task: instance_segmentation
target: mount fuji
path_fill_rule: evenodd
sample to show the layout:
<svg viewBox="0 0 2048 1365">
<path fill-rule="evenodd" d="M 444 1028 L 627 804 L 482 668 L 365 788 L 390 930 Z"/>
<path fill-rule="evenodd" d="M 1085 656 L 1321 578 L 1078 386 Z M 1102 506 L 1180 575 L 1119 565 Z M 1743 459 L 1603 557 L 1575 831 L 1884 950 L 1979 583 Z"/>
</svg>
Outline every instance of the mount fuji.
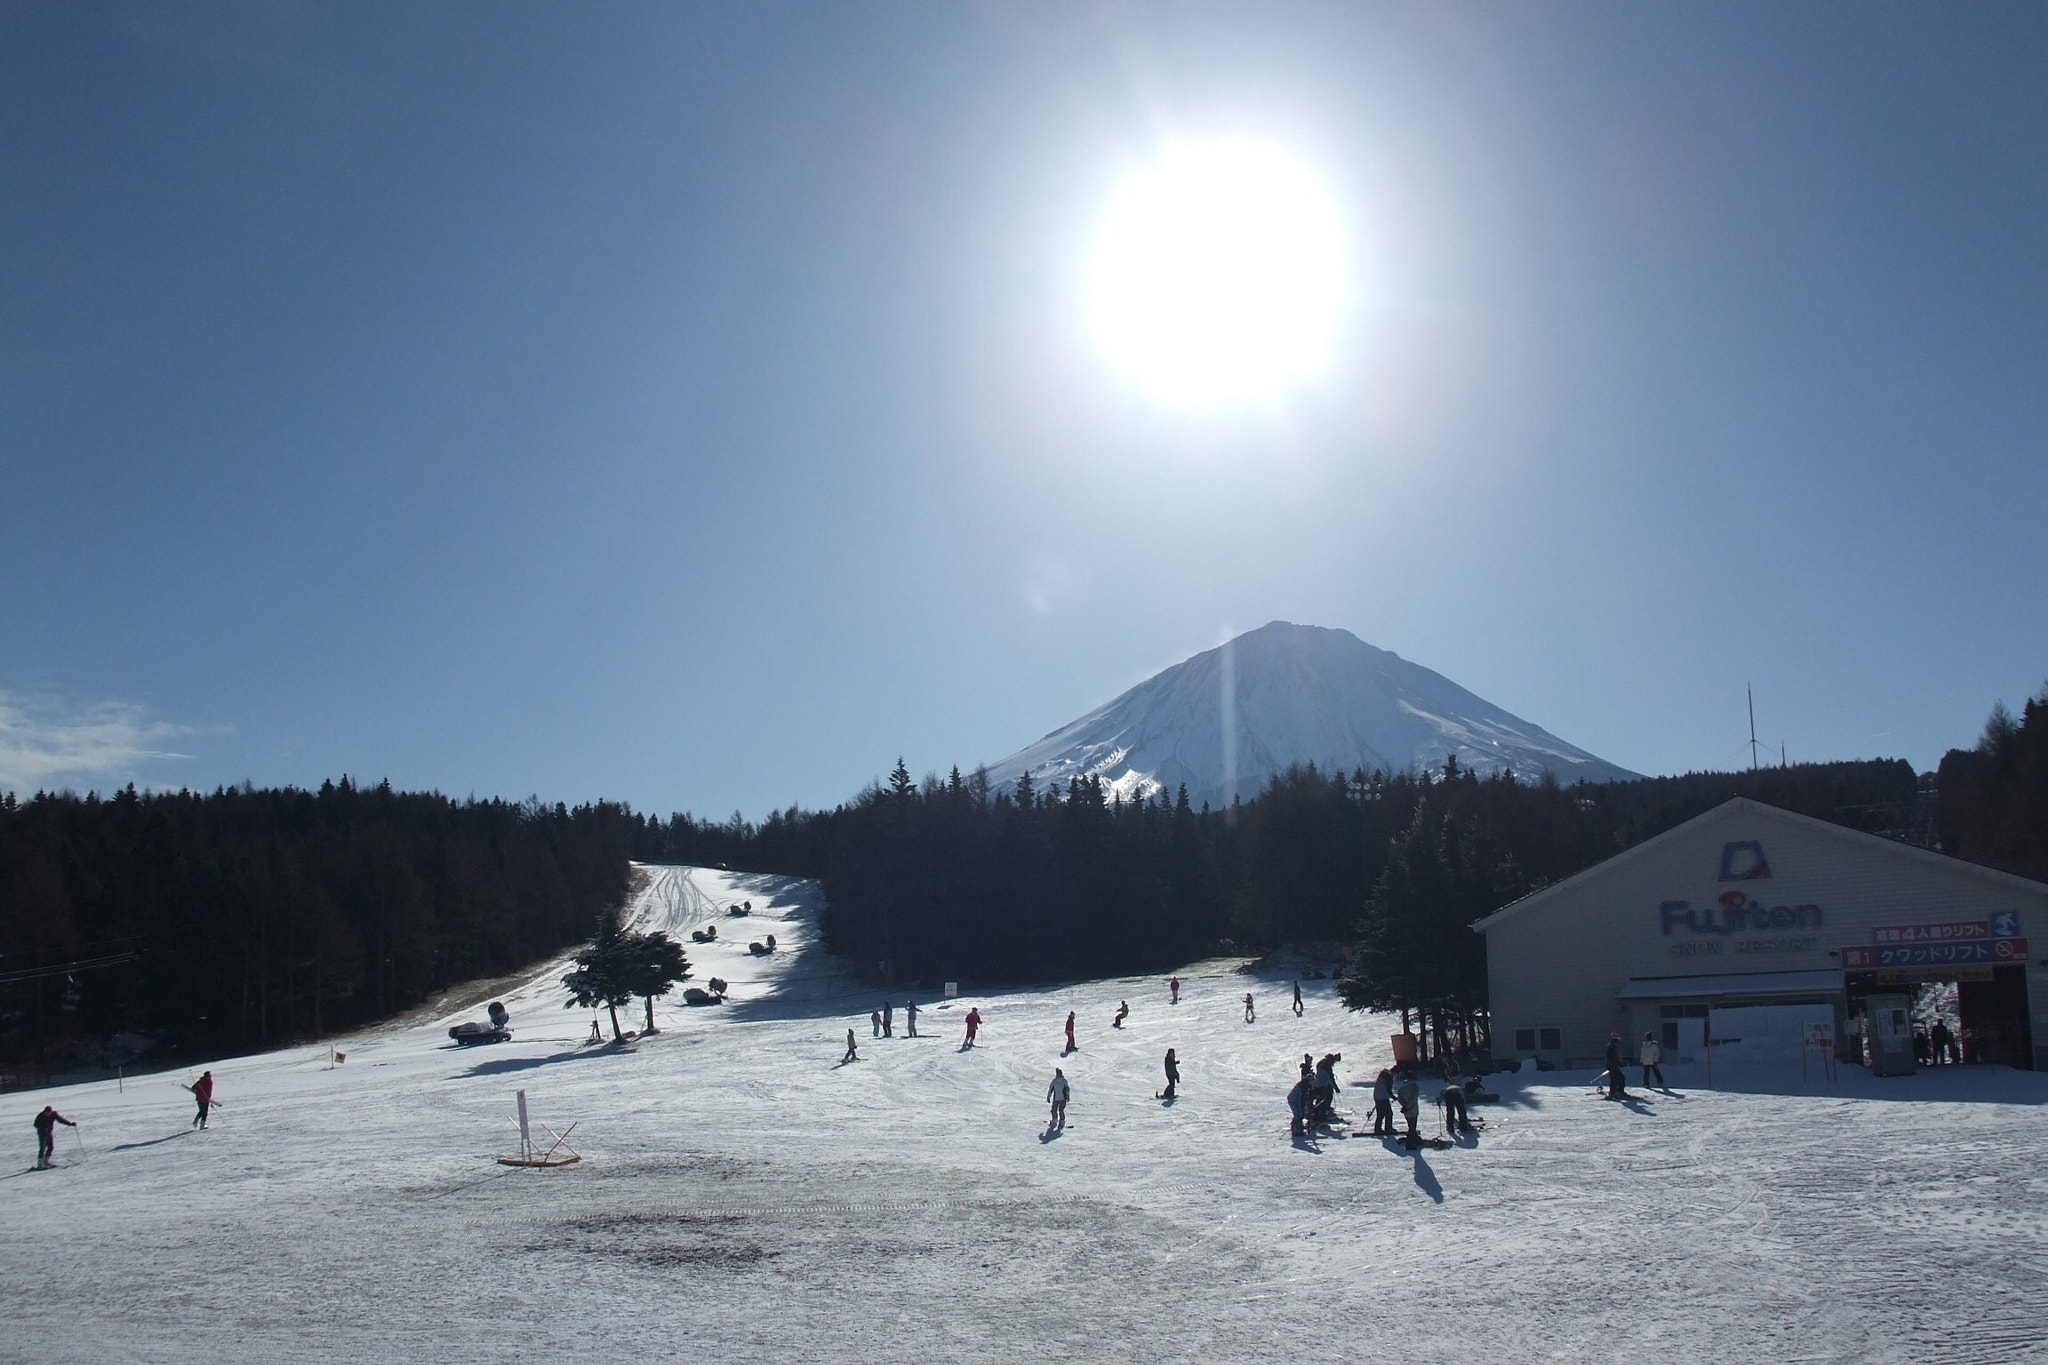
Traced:
<svg viewBox="0 0 2048 1365">
<path fill-rule="evenodd" d="M 1234 796 L 1253 797 L 1290 764 L 1313 763 L 1326 772 L 1438 770 L 1452 754 L 1461 766 L 1485 775 L 1505 769 L 1528 781 L 1551 771 L 1559 782 L 1626 780 L 1637 776 L 1491 704 L 1436 672 L 1366 643 L 1347 631 L 1275 621 L 1167 669 L 1103 706 L 986 769 L 999 788 L 1028 772 L 1041 788 L 1094 774 L 1110 792 L 1132 799 L 1185 784 L 1194 804 L 1228 805 Z"/>
</svg>

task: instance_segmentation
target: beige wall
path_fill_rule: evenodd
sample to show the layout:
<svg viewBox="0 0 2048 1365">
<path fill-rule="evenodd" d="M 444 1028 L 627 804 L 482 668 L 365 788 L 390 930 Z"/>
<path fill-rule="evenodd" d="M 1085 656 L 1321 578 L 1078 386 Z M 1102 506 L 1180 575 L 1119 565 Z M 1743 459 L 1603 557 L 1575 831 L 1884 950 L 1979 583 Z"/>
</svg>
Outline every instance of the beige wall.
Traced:
<svg viewBox="0 0 2048 1365">
<path fill-rule="evenodd" d="M 1625 854 L 1486 930 L 1493 1035 L 1497 1055 L 1510 1055 L 1516 1027 L 1561 1026 L 1566 1059 L 1589 1063 L 1603 1053 L 1611 1030 L 1639 1039 L 1645 1026 L 1615 998 L 1630 978 L 1841 969 L 1840 948 L 1869 943 L 1878 926 L 1977 920 L 1999 910 L 2018 913 L 2032 960 L 2048 959 L 2048 889 L 1984 876 L 1965 864 L 1753 807 L 1714 812 L 1660 844 Z M 1667 933 L 1662 904 L 1685 900 L 1697 923 L 1723 924 L 1721 896 L 1739 892 L 1765 908 L 1818 906 L 1819 927 L 1808 910 L 1799 924 L 1729 933 L 1693 932 L 1678 913 Z M 1739 840 L 1761 843 L 1773 875 L 1750 880 L 1719 881 L 1724 847 Z M 2037 1044 L 2048 1043 L 2048 980 L 2030 966 L 2028 984 Z"/>
</svg>

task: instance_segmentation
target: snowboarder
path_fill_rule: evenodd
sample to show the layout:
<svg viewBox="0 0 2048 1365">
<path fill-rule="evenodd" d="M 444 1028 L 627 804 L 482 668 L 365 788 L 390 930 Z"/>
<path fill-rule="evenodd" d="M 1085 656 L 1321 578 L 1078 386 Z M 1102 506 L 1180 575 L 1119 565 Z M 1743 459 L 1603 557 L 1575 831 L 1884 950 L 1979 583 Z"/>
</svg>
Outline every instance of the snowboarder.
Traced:
<svg viewBox="0 0 2048 1365">
<path fill-rule="evenodd" d="M 207 1127 L 208 1115 L 213 1103 L 212 1096 L 214 1085 L 209 1069 L 192 1085 L 186 1088 L 193 1094 L 197 1103 L 197 1111 L 192 1125 L 203 1129 Z"/>
<path fill-rule="evenodd" d="M 893 1036 L 893 1005 L 885 1000 L 882 1010 L 882 1033 L 885 1038 Z"/>
<path fill-rule="evenodd" d="M 1652 1074 L 1655 1075 L 1657 1089 L 1667 1089 L 1661 1070 L 1661 1045 L 1653 1033 L 1647 1032 L 1639 1050 L 1639 1059 L 1643 1069 L 1643 1084 L 1646 1089 L 1650 1087 Z"/>
<path fill-rule="evenodd" d="M 1123 1022 L 1128 1016 L 1129 1008 L 1127 1001 L 1120 1001 L 1119 1008 L 1114 1016 L 1112 1028 L 1120 1030 Z"/>
<path fill-rule="evenodd" d="M 881 1035 L 882 1023 L 880 1011 L 871 1011 L 871 1036 L 878 1039 Z"/>
<path fill-rule="evenodd" d="M 907 1036 L 913 1038 L 917 1037 L 916 1020 L 919 1008 L 911 1001 L 906 1001 L 904 1007 L 906 1023 Z"/>
<path fill-rule="evenodd" d="M 1466 1101 L 1466 1092 L 1454 1072 L 1447 1072 L 1445 1085 L 1440 1097 L 1446 1132 L 1455 1137 L 1461 1133 L 1469 1135 L 1475 1131 L 1470 1119 Z"/>
<path fill-rule="evenodd" d="M 1054 1076 L 1049 1086 L 1047 1097 L 1051 1110 L 1049 1129 L 1063 1130 L 1067 1105 L 1070 1097 L 1070 1086 L 1061 1068 L 1056 1067 Z"/>
<path fill-rule="evenodd" d="M 1177 1005 L 1180 988 L 1180 980 L 1177 975 L 1169 978 L 1168 983 L 1170 995 L 1170 1004 Z"/>
<path fill-rule="evenodd" d="M 1394 1092 L 1407 1130 L 1405 1140 L 1411 1147 L 1419 1143 L 1417 1124 L 1419 1111 L 1419 1090 L 1413 1074 L 1403 1074 Z"/>
<path fill-rule="evenodd" d="M 965 1018 L 966 1037 L 964 1046 L 971 1049 L 975 1044 L 976 1036 L 982 1021 L 977 1008 L 971 1008 Z"/>
<path fill-rule="evenodd" d="M 846 1052 L 842 1059 L 841 1065 L 857 1060 L 856 1037 L 854 1029 L 850 1027 L 847 1031 Z"/>
<path fill-rule="evenodd" d="M 1248 992 L 1243 996 L 1244 1012 L 1244 1022 L 1248 1024 L 1254 1022 L 1255 1017 L 1254 1010 L 1254 999 L 1252 993 Z"/>
<path fill-rule="evenodd" d="M 35 1169 L 48 1169 L 54 1149 L 54 1126 L 59 1123 L 76 1128 L 75 1122 L 63 1116 L 51 1106 L 46 1105 L 32 1122 L 37 1134 L 38 1148 Z"/>
<path fill-rule="evenodd" d="M 1078 1049 L 1075 1037 L 1076 1014 L 1073 1010 L 1066 1016 L 1065 1027 L 1065 1041 L 1063 1055 L 1070 1053 Z"/>
<path fill-rule="evenodd" d="M 1159 1099 L 1170 1100 L 1175 1098 L 1177 1085 L 1180 1078 L 1175 1048 L 1167 1048 L 1164 1059 L 1165 1089 L 1154 1097 Z"/>
<path fill-rule="evenodd" d="M 1293 984 L 1292 1011 L 1298 1018 L 1304 1014 L 1304 1006 L 1300 983 L 1298 979 Z"/>
<path fill-rule="evenodd" d="M 1373 1090 L 1374 1119 L 1372 1133 L 1377 1136 L 1390 1136 L 1394 1131 L 1392 1112 L 1394 1080 L 1392 1069 L 1382 1069 L 1375 1078 Z"/>
</svg>

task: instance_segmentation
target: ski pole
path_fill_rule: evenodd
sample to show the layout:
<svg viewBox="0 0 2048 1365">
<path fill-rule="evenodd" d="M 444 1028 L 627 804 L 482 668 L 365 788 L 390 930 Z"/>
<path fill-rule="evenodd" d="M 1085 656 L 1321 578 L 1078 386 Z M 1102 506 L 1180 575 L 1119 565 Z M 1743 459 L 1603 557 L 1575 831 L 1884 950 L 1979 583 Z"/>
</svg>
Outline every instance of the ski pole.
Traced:
<svg viewBox="0 0 2048 1365">
<path fill-rule="evenodd" d="M 78 1126 L 74 1123 L 72 1127 L 80 1159 L 83 1160 L 86 1154 L 82 1142 L 82 1137 L 79 1132 Z"/>
</svg>

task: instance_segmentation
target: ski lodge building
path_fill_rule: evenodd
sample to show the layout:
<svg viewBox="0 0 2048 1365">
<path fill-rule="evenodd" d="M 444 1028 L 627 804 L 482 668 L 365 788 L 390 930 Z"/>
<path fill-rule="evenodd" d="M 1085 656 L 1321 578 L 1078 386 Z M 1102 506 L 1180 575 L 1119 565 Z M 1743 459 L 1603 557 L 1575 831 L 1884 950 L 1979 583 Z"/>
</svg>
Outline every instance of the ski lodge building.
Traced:
<svg viewBox="0 0 2048 1365">
<path fill-rule="evenodd" d="M 2048 885 L 1742 798 L 1736 798 L 1574 876 L 1524 897 L 1474 924 L 1486 943 L 1494 1054 L 1564 1067 L 1598 1066 L 1613 1032 L 1631 1058 L 1647 1032 L 1657 1035 L 1672 1060 L 1699 1059 L 1708 1041 L 1727 1060 L 1805 1057 L 1804 1049 L 1831 1039 L 1842 1060 L 1862 1061 L 1862 1034 L 1896 1033 L 1918 982 L 1957 982 L 1965 1058 L 2048 1070 Z"/>
</svg>

